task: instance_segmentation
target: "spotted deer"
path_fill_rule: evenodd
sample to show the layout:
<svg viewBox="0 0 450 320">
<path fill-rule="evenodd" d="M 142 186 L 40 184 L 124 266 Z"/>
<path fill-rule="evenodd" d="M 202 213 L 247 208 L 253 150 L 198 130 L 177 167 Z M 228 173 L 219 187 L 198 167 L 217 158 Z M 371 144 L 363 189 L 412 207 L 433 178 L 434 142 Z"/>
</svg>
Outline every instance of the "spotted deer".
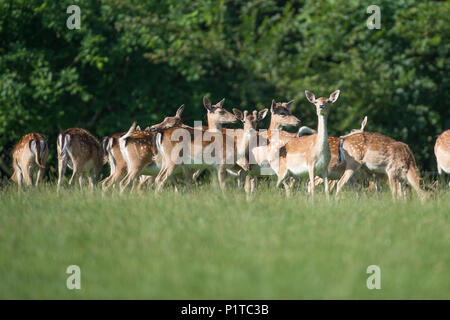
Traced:
<svg viewBox="0 0 450 320">
<path fill-rule="evenodd" d="M 340 159 L 339 152 L 339 139 L 349 136 L 353 134 L 364 132 L 364 130 L 367 124 L 367 117 L 366 115 L 361 123 L 360 129 L 352 129 L 350 133 L 339 138 L 331 136 L 328 137 L 328 141 L 331 155 L 330 161 L 328 166 L 328 170 L 329 190 L 333 190 L 338 181 L 342 176 L 345 170 L 345 159 Z M 317 175 L 315 178 L 315 185 L 317 186 L 323 183 L 323 179 Z M 308 191 L 311 188 L 310 183 L 308 183 Z"/>
<path fill-rule="evenodd" d="M 71 128 L 58 135 L 57 144 L 58 166 L 58 191 L 60 188 L 64 174 L 67 166 L 73 170 L 72 176 L 69 181 L 69 186 L 71 186 L 76 178 L 79 178 L 80 189 L 82 186 L 82 181 L 83 175 L 87 176 L 91 190 L 93 190 L 95 180 L 102 167 L 104 158 L 102 148 L 99 142 L 92 134 L 85 130 L 80 128 Z"/>
<path fill-rule="evenodd" d="M 280 150 L 280 155 L 275 165 L 271 164 L 278 176 L 277 186 L 281 185 L 289 175 L 296 176 L 309 175 L 309 180 L 311 183 L 310 193 L 314 197 L 314 179 L 316 174 L 320 175 L 324 181 L 325 193 L 329 197 L 328 182 L 328 167 L 331 157 L 327 128 L 327 119 L 330 106 L 339 98 L 340 91 L 336 90 L 328 97 L 316 98 L 314 94 L 308 91 L 305 92 L 308 101 L 315 105 L 318 119 L 318 125 L 317 134 L 295 138 L 286 143 Z"/>
<path fill-rule="evenodd" d="M 37 174 L 35 182 L 35 185 L 38 186 L 44 171 L 49 152 L 47 144 L 42 134 L 38 133 L 29 133 L 24 135 L 14 147 L 13 152 L 13 164 L 14 172 L 11 178 L 14 181 L 18 183 L 19 190 L 22 188 L 23 180 L 25 180 L 26 185 L 29 186 L 33 184 L 32 177 L 32 173 L 37 167 Z"/>
<path fill-rule="evenodd" d="M 208 126 L 207 130 L 201 127 L 192 128 L 188 127 L 183 128 L 175 127 L 162 131 L 158 136 L 156 140 L 159 154 L 163 155 L 163 165 L 155 181 L 157 187 L 157 191 L 161 190 L 172 174 L 181 170 L 190 169 L 206 169 L 211 171 L 217 173 L 219 185 L 222 191 L 225 189 L 225 180 L 227 169 L 232 169 L 237 164 L 247 171 L 248 166 L 248 162 L 245 157 L 245 150 L 242 150 L 236 142 L 236 136 L 233 135 L 233 131 L 222 129 L 222 124 L 234 123 L 238 121 L 237 117 L 223 108 L 224 99 L 214 105 L 204 96 L 203 103 L 207 111 L 207 116 Z"/>
<path fill-rule="evenodd" d="M 394 199 L 401 195 L 401 183 L 406 182 L 416 191 L 422 201 L 426 195 L 421 189 L 419 183 L 420 178 L 413 154 L 408 145 L 378 133 L 368 132 L 363 132 L 350 135 L 340 140 L 339 151 L 343 159 L 345 159 L 345 172 L 338 182 L 337 187 L 336 197 L 338 197 L 343 187 L 356 171 L 363 166 L 370 172 L 387 175 L 390 189 Z"/>
<path fill-rule="evenodd" d="M 110 167 L 110 175 L 104 179 L 101 183 L 102 189 L 106 190 L 110 187 L 115 185 L 117 181 L 127 173 L 127 164 L 120 150 L 119 143 L 119 138 L 127 132 L 120 132 L 104 138 L 102 143 L 105 156 L 106 160 Z"/>
<path fill-rule="evenodd" d="M 249 132 L 260 145 L 254 146 L 252 145 L 249 150 L 249 156 L 250 168 L 246 175 L 245 186 L 245 190 L 248 195 L 254 191 L 257 182 L 257 178 L 261 176 L 274 175 L 275 171 L 271 170 L 270 163 L 272 157 L 277 157 L 279 148 L 292 139 L 297 137 L 297 133 L 292 133 L 282 130 L 283 127 L 294 127 L 300 125 L 300 120 L 292 114 L 292 108 L 294 100 L 287 102 L 276 102 L 273 99 L 270 108 L 271 118 L 268 130 L 254 131 Z"/>
<path fill-rule="evenodd" d="M 152 164 L 153 160 L 142 153 L 149 149 L 139 147 L 141 144 L 146 145 L 145 139 L 150 139 L 150 144 L 153 143 L 154 132 L 159 129 L 163 129 L 178 125 L 182 125 L 181 116 L 184 109 L 184 104 L 178 108 L 174 117 L 167 117 L 160 123 L 147 127 L 142 131 L 137 125 L 128 136 L 122 139 L 123 150 L 121 150 L 119 140 L 128 132 L 116 133 L 110 137 L 106 137 L 103 142 L 104 149 L 110 165 L 110 175 L 102 181 L 102 187 L 104 191 L 110 187 L 115 185 L 120 179 L 126 176 L 126 180 L 123 180 L 122 189 L 126 187 L 131 183 L 135 181 L 145 167 Z M 123 155 L 123 151 L 127 155 L 127 159 Z M 150 181 L 151 179 L 141 180 L 144 181 Z M 130 175 L 126 174 L 130 171 Z"/>
<path fill-rule="evenodd" d="M 438 172 L 440 175 L 444 173 L 450 174 L 450 129 L 443 132 L 437 139 L 435 144 L 434 151 L 437 163 Z M 450 181 L 449 184 L 450 187 Z"/>
</svg>

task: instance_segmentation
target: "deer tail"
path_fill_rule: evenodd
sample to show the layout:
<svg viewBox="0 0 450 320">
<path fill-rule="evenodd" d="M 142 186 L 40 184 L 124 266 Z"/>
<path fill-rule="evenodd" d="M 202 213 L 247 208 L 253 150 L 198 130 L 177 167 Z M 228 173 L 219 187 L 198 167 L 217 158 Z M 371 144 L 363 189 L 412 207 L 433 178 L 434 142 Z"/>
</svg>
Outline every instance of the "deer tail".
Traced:
<svg viewBox="0 0 450 320">
<path fill-rule="evenodd" d="M 36 164 L 41 168 L 45 168 L 45 167 L 42 162 L 42 158 L 43 158 L 42 154 L 46 147 L 46 144 L 44 140 L 34 139 L 30 141 L 30 148 L 34 154 Z"/>
<path fill-rule="evenodd" d="M 344 139 L 340 138 L 339 140 L 338 151 L 338 158 L 339 164 L 341 164 L 343 163 L 345 159 L 345 155 L 344 151 L 343 146 Z"/>
</svg>

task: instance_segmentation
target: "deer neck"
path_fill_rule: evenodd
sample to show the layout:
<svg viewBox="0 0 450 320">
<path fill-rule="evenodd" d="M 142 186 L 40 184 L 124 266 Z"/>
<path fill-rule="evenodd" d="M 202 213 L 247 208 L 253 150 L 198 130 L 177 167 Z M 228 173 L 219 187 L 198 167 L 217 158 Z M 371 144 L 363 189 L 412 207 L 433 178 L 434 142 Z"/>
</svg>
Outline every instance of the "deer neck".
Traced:
<svg viewBox="0 0 450 320">
<path fill-rule="evenodd" d="M 220 122 L 212 117 L 208 114 L 207 116 L 208 126 L 208 131 L 215 132 L 221 132 L 222 130 L 222 126 Z"/>
<path fill-rule="evenodd" d="M 270 142 L 272 137 L 272 132 L 274 133 L 278 131 L 279 134 L 279 132 L 282 127 L 282 125 L 278 122 L 273 119 L 273 117 L 272 116 L 271 121 L 268 130 L 267 134 L 267 138 L 268 142 Z"/>
<path fill-rule="evenodd" d="M 318 118 L 317 142 L 316 146 L 318 146 L 320 152 L 327 150 L 329 151 L 328 139 L 327 126 L 327 117 L 324 115 L 319 115 Z"/>
</svg>

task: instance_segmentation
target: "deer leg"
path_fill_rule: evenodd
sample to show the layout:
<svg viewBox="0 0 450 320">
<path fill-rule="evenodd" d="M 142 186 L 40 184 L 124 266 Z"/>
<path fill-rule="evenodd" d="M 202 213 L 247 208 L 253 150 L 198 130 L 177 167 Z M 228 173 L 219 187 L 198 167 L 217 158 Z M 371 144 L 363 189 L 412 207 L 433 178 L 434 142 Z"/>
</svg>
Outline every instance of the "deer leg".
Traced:
<svg viewBox="0 0 450 320">
<path fill-rule="evenodd" d="M 22 172 L 25 182 L 27 186 L 31 186 L 33 183 L 32 184 L 31 173 L 31 165 L 28 165 L 26 164 L 21 166 L 21 167 L 26 169 L 22 171 Z"/>
<path fill-rule="evenodd" d="M 394 176 L 394 174 L 390 171 L 388 171 L 388 181 L 392 196 L 394 201 L 396 200 L 396 198 L 397 192 L 396 194 L 397 186 L 397 180 Z"/>
<path fill-rule="evenodd" d="M 337 180 L 331 180 L 330 182 L 330 186 L 329 188 L 330 192 L 332 191 L 337 184 Z"/>
<path fill-rule="evenodd" d="M 64 157 L 64 159 L 59 159 L 58 162 L 58 174 L 57 191 L 59 192 L 62 181 L 63 178 L 66 170 L 67 165 L 67 161 Z"/>
<path fill-rule="evenodd" d="M 120 179 L 121 178 L 126 176 L 127 172 L 127 168 L 125 167 L 124 167 L 119 170 L 116 168 L 113 175 L 112 175 L 103 181 L 102 186 L 103 189 L 106 190 L 110 188 L 111 186 L 115 186 Z"/>
<path fill-rule="evenodd" d="M 341 178 L 339 180 L 337 184 L 336 199 L 340 194 L 341 192 L 343 187 L 353 175 L 355 171 L 358 168 L 348 167 L 345 171 Z"/>
<path fill-rule="evenodd" d="M 79 174 L 78 167 L 73 161 L 73 173 L 69 181 L 69 186 L 71 186 L 74 181 L 78 176 Z"/>
<path fill-rule="evenodd" d="M 23 176 L 21 168 L 18 165 L 16 171 L 17 173 L 16 174 L 18 186 L 18 191 L 21 191 L 22 187 L 23 180 Z"/>
<path fill-rule="evenodd" d="M 249 196 L 251 193 L 251 177 L 248 175 L 246 175 L 245 179 L 244 188 L 247 198 L 247 200 L 249 200 Z"/>
<path fill-rule="evenodd" d="M 254 193 L 257 187 L 258 183 L 258 179 L 256 177 L 252 177 L 254 178 L 251 178 L 251 193 Z"/>
<path fill-rule="evenodd" d="M 90 191 L 93 192 L 94 188 L 95 179 L 96 175 L 96 171 L 94 169 L 93 172 L 88 176 L 88 180 L 90 188 Z"/>
<path fill-rule="evenodd" d="M 164 167 L 162 168 L 161 169 L 157 176 L 155 180 L 156 188 L 155 192 L 160 192 L 164 186 L 167 182 L 168 179 L 170 178 L 176 167 L 174 163 L 166 163 Z"/>
<path fill-rule="evenodd" d="M 314 164 L 310 165 L 308 169 L 309 169 L 309 181 L 311 186 L 310 191 L 310 195 L 311 193 L 312 198 L 314 198 L 315 184 L 314 166 Z M 324 182 L 325 184 L 325 181 Z"/>
<path fill-rule="evenodd" d="M 225 191 L 226 184 L 225 179 L 226 181 L 226 171 L 224 166 L 222 165 L 220 165 L 218 171 L 218 178 L 219 186 L 222 191 Z"/>
<path fill-rule="evenodd" d="M 37 188 L 39 184 L 41 179 L 42 179 L 42 176 L 44 172 L 44 169 L 39 167 L 37 174 L 36 181 L 35 180 L 35 185 Z"/>
<path fill-rule="evenodd" d="M 130 183 L 134 183 L 135 180 L 138 176 L 141 170 L 139 169 L 141 168 L 130 168 L 130 170 L 120 183 L 120 191 L 122 194 L 126 187 L 127 188 Z M 132 190 L 133 192 L 133 187 Z"/>
<path fill-rule="evenodd" d="M 84 189 L 83 188 L 83 177 L 81 173 L 78 178 L 80 190 Z"/>
<path fill-rule="evenodd" d="M 323 177 L 324 183 L 324 187 L 327 200 L 329 200 L 329 189 L 328 176 L 328 172 L 326 168 L 324 171 Z"/>
<path fill-rule="evenodd" d="M 420 187 L 419 180 L 419 176 L 415 168 L 409 168 L 409 169 L 406 175 L 406 179 L 409 185 L 415 190 L 419 197 L 422 203 L 425 199 L 426 195 L 422 190 Z"/>
</svg>

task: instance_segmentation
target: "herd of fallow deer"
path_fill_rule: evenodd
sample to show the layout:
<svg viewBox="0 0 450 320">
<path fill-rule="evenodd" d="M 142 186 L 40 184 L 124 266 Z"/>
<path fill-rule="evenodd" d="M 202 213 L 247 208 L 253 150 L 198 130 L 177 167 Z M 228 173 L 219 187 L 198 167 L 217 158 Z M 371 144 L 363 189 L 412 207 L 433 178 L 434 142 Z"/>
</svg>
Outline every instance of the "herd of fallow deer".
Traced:
<svg viewBox="0 0 450 320">
<path fill-rule="evenodd" d="M 365 131 L 367 116 L 363 121 L 360 129 L 354 129 L 348 134 L 338 137 L 328 136 L 327 119 L 332 104 L 337 101 L 341 91 L 337 90 L 328 97 L 316 98 L 312 92 L 305 91 L 307 100 L 315 106 L 318 122 L 317 131 L 303 126 L 295 133 L 284 131 L 283 127 L 300 125 L 300 120 L 291 113 L 293 102 L 272 102 L 270 109 L 271 118 L 268 130 L 258 130 L 256 125 L 270 113 L 268 109 L 250 112 L 233 109 L 233 114 L 224 108 L 224 99 L 213 105 L 205 96 L 203 103 L 207 113 L 207 126 L 191 127 L 182 123 L 183 104 L 174 115 L 167 117 L 160 123 L 142 130 L 134 122 L 127 132 L 116 133 L 103 139 L 102 144 L 89 132 L 80 128 L 67 129 L 57 137 L 58 175 L 58 190 L 60 189 L 67 165 L 73 170 L 69 183 L 70 187 L 77 177 L 81 188 L 86 175 L 92 190 L 103 165 L 108 162 L 111 174 L 100 183 L 104 191 L 119 184 L 121 192 L 130 186 L 140 188 L 143 183 L 151 182 L 159 192 L 169 181 L 191 185 L 204 170 L 210 171 L 223 191 L 226 186 L 226 176 L 238 178 L 238 185 L 243 186 L 248 196 L 255 190 L 258 178 L 268 175 L 276 178 L 278 187 L 283 186 L 288 197 L 293 184 L 301 176 L 309 177 L 308 191 L 313 198 L 316 185 L 324 184 L 326 197 L 336 185 L 336 197 L 340 194 L 345 184 L 355 180 L 359 171 L 377 179 L 385 179 L 395 199 L 404 194 L 403 189 L 408 183 L 416 192 L 421 200 L 425 199 L 425 193 L 420 186 L 420 178 L 413 154 L 408 145 L 381 134 Z M 13 150 L 13 178 L 21 190 L 22 184 L 33 185 L 32 172 L 37 169 L 36 187 L 41 179 L 49 153 L 48 145 L 41 133 L 29 133 L 21 138 Z M 450 174 L 450 129 L 437 138 L 434 150 L 439 174 Z M 224 129 L 223 124 L 243 122 L 243 129 Z"/>
</svg>

